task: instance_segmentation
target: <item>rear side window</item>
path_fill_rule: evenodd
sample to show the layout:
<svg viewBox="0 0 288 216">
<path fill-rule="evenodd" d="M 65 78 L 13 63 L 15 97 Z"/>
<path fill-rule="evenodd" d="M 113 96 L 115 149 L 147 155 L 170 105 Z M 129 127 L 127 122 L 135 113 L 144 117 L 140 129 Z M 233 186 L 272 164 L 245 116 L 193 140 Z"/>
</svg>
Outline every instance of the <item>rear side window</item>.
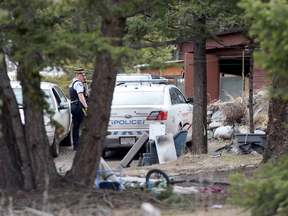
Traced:
<svg viewBox="0 0 288 216">
<path fill-rule="evenodd" d="M 112 105 L 163 105 L 164 101 L 164 96 L 163 92 L 114 92 L 113 98 Z"/>
<path fill-rule="evenodd" d="M 180 103 L 186 103 L 186 100 L 182 93 L 177 89 L 174 89 L 176 93 L 178 98 L 179 98 Z"/>
<path fill-rule="evenodd" d="M 173 105 L 177 104 L 186 103 L 185 99 L 184 97 L 178 89 L 172 88 L 169 91 L 171 100 L 171 104 Z"/>
<path fill-rule="evenodd" d="M 15 95 L 17 102 L 20 106 L 23 104 L 23 98 L 22 89 L 20 88 L 13 88 L 13 91 Z M 51 95 L 49 91 L 50 90 L 42 90 L 45 94 L 46 97 L 44 98 L 47 103 L 49 104 L 49 108 L 52 109 L 54 109 L 54 107 Z"/>
</svg>

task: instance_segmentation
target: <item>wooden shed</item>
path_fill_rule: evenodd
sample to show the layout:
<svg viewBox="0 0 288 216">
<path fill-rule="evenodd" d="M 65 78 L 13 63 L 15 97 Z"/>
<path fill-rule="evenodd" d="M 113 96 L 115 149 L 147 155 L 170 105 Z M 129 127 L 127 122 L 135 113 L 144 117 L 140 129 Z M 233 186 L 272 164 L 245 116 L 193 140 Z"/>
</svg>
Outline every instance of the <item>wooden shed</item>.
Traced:
<svg viewBox="0 0 288 216">
<path fill-rule="evenodd" d="M 217 35 L 222 42 L 221 44 L 213 40 L 207 40 L 206 43 L 207 76 L 207 101 L 208 103 L 219 99 L 225 101 L 229 100 L 228 94 L 234 97 L 242 95 L 243 83 L 245 87 L 244 91 L 248 91 L 250 59 L 250 53 L 245 46 L 245 42 L 241 36 L 241 31 L 236 33 L 225 33 Z M 193 97 L 193 80 L 194 76 L 193 59 L 193 43 L 183 43 L 179 48 L 184 57 L 184 74 L 185 72 L 184 90 L 186 97 Z M 254 67 L 253 89 L 255 93 L 264 87 L 268 83 L 261 68 Z"/>
</svg>

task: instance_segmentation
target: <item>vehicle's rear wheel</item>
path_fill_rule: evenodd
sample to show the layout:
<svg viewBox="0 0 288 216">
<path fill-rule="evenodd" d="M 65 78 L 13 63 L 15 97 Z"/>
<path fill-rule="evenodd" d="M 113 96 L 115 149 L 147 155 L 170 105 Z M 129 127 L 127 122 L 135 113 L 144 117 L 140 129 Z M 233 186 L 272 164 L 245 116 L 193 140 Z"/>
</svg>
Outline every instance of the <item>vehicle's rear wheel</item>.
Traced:
<svg viewBox="0 0 288 216">
<path fill-rule="evenodd" d="M 57 133 L 55 132 L 53 143 L 51 147 L 51 153 L 53 157 L 57 157 L 59 154 L 59 138 Z"/>
<path fill-rule="evenodd" d="M 106 150 L 102 151 L 102 158 L 104 159 L 106 155 Z"/>
<path fill-rule="evenodd" d="M 72 133 L 72 127 L 71 129 L 65 138 L 61 141 L 60 145 L 63 146 L 71 146 L 73 142 Z"/>
<path fill-rule="evenodd" d="M 185 150 L 184 154 L 185 154 L 192 151 L 192 141 L 188 141 L 190 142 L 186 142 Z"/>
</svg>

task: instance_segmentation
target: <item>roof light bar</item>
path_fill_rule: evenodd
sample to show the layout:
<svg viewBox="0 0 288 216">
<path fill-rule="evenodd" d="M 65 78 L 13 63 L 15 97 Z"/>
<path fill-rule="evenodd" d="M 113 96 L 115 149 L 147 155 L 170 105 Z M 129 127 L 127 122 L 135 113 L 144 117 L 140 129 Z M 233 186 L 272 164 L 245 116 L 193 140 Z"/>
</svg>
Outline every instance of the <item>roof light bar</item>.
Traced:
<svg viewBox="0 0 288 216">
<path fill-rule="evenodd" d="M 139 83 L 142 84 L 142 83 L 149 84 L 164 84 L 168 85 L 170 84 L 168 80 L 169 79 L 150 79 L 142 80 L 138 79 L 140 80 L 124 80 L 118 81 L 117 80 L 116 85 L 131 84 Z"/>
</svg>

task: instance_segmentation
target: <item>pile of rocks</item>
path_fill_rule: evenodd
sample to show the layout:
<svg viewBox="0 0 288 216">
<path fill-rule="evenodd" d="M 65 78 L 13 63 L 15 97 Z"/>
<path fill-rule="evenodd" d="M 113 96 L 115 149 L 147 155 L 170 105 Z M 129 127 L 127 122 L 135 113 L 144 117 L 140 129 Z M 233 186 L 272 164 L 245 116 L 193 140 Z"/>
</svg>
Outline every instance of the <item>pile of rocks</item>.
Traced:
<svg viewBox="0 0 288 216">
<path fill-rule="evenodd" d="M 234 129 L 232 125 L 227 125 L 226 121 L 226 117 L 223 112 L 222 113 L 221 107 L 224 103 L 222 105 L 218 103 L 219 104 L 210 104 L 207 109 L 207 136 L 209 140 L 214 138 L 215 139 L 230 139 L 233 133 L 233 130 L 235 130 L 235 133 L 240 133 L 245 134 L 250 133 L 250 129 L 249 127 L 244 124 L 249 121 L 243 118 L 241 124 L 243 126 L 236 126 Z M 253 96 L 253 105 L 258 105 L 264 102 L 264 101 L 268 101 L 266 92 L 264 91 L 260 91 L 259 93 Z M 265 134 L 265 130 L 267 127 L 267 125 L 263 125 L 265 126 L 260 129 L 262 130 L 254 130 L 255 135 L 256 134 Z M 249 105 L 249 97 L 245 98 L 244 104 L 248 107 Z M 262 111 L 262 107 L 254 113 L 254 118 L 256 117 L 258 113 Z"/>
<path fill-rule="evenodd" d="M 218 138 L 225 139 L 229 139 L 232 137 L 233 131 L 233 126 L 228 126 L 230 125 L 224 126 L 221 122 L 213 121 L 211 123 L 207 125 L 207 137 L 209 140 L 214 138 L 215 139 L 220 139 Z M 235 126 L 234 131 L 235 129 L 235 133 L 247 134 L 250 133 L 250 129 L 249 127 L 244 125 L 245 126 Z M 254 134 L 265 134 L 265 131 L 261 130 L 254 130 Z"/>
</svg>

